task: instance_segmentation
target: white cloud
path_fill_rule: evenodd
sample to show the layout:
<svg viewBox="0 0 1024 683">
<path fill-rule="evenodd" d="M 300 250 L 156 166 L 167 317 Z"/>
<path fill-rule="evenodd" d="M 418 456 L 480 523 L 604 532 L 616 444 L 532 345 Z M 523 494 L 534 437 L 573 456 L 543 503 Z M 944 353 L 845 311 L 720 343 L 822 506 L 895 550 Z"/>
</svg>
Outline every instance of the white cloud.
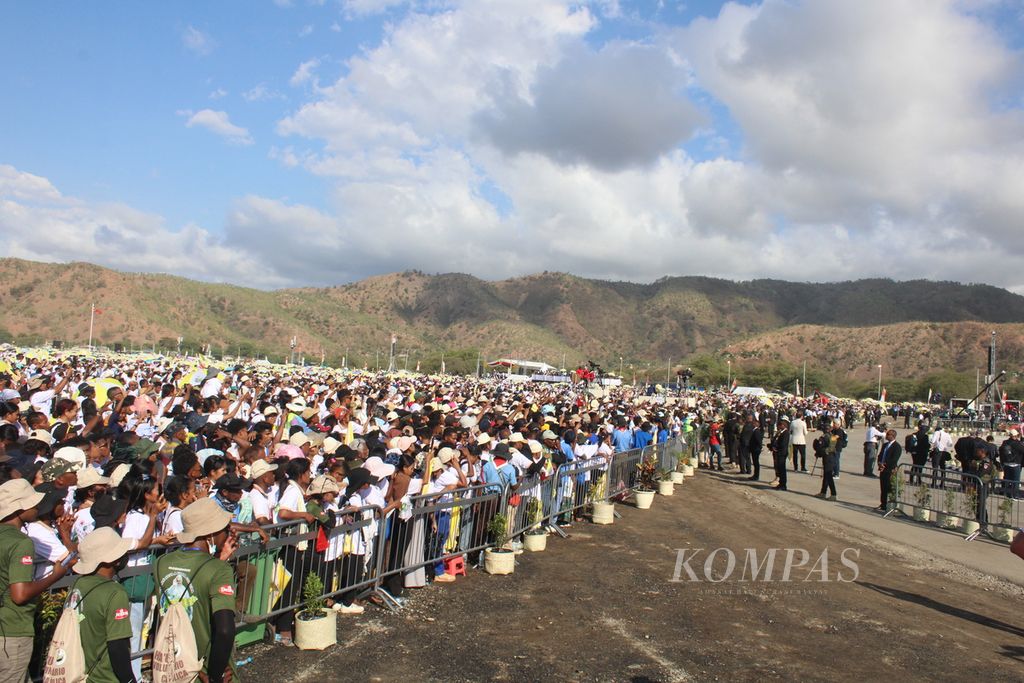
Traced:
<svg viewBox="0 0 1024 683">
<path fill-rule="evenodd" d="M 208 94 L 209 99 L 214 99 L 212 100 L 220 99 L 228 95 L 228 91 L 221 87 L 219 87 L 215 90 L 210 92 L 209 96 Z"/>
<path fill-rule="evenodd" d="M 332 32 L 337 32 L 335 33 L 341 32 L 342 29 L 340 24 L 336 21 L 334 21 L 329 27 Z"/>
<path fill-rule="evenodd" d="M 0 252 L 7 256 L 51 262 L 85 261 L 123 270 L 142 272 L 160 272 L 215 281 L 239 282 L 261 287 L 281 286 L 286 281 L 275 277 L 257 261 L 236 249 L 225 246 L 221 239 L 195 224 L 187 224 L 176 230 L 169 229 L 160 217 L 138 211 L 123 204 L 94 203 L 63 195 L 46 179 L 6 166 L 0 166 Z"/>
<path fill-rule="evenodd" d="M 284 95 L 270 88 L 264 83 L 260 83 L 252 88 L 242 93 L 243 99 L 249 102 L 269 101 L 279 99 L 285 99 Z"/>
<path fill-rule="evenodd" d="M 181 110 L 178 114 L 187 117 L 186 126 L 190 128 L 197 126 L 208 130 L 223 138 L 231 144 L 246 145 L 253 145 L 253 140 L 247 129 L 231 123 L 227 112 L 204 109 L 194 113 L 189 110 Z"/>
<path fill-rule="evenodd" d="M 314 58 L 301 63 L 290 79 L 289 84 L 293 87 L 297 87 L 311 81 L 316 82 L 315 70 L 320 64 L 319 58 Z"/>
<path fill-rule="evenodd" d="M 314 30 L 314 26 L 311 24 L 307 24 L 300 29 L 298 33 L 298 37 L 303 38 L 308 36 L 312 34 Z"/>
<path fill-rule="evenodd" d="M 408 3 L 410 0 L 342 0 L 342 6 L 347 15 L 352 16 L 363 16 L 379 14 L 388 10 Z"/>
<path fill-rule="evenodd" d="M 182 32 L 182 41 L 184 46 L 193 53 L 200 56 L 205 56 L 210 54 L 217 45 L 208 34 L 189 24 Z"/>
</svg>

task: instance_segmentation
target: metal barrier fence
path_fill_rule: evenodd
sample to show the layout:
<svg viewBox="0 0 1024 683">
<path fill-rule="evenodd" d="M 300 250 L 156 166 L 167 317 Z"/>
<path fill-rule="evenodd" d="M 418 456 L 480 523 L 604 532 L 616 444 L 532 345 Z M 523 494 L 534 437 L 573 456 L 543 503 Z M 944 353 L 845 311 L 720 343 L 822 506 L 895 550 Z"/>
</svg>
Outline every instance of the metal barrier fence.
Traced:
<svg viewBox="0 0 1024 683">
<path fill-rule="evenodd" d="M 292 614 L 304 605 L 303 587 L 307 576 L 317 574 L 324 586 L 321 596 L 346 603 L 375 594 L 390 608 L 401 604 L 393 598 L 406 586 L 425 585 L 427 568 L 432 567 L 435 574 L 444 570 L 444 561 L 481 552 L 495 543 L 489 528 L 496 514 L 506 515 L 508 537 L 516 537 L 537 526 L 553 526 L 559 517 L 566 521 L 594 502 L 626 498 L 637 486 L 641 464 L 653 458 L 665 469 L 675 469 L 684 444 L 680 438 L 656 445 L 563 465 L 551 477 L 526 479 L 515 486 L 478 485 L 455 490 L 410 496 L 408 504 L 385 515 L 378 505 L 348 509 L 333 527 L 292 522 L 264 526 L 270 540 L 264 543 L 254 532 L 243 533 L 231 560 L 236 576 L 236 646 L 263 640 L 268 622 L 289 623 Z M 146 658 L 152 651 L 150 644 L 159 626 L 160 614 L 154 590 L 154 562 L 182 545 L 149 547 L 117 574 L 144 614 L 138 640 L 133 639 L 133 659 Z M 47 593 L 58 598 L 78 577 L 69 575 L 53 585 Z"/>
<path fill-rule="evenodd" d="M 390 599 L 400 593 L 411 574 L 412 585 L 425 585 L 425 569 L 432 566 L 435 574 L 444 572 L 444 562 L 455 557 L 477 553 L 492 545 L 491 535 L 488 529 L 494 517 L 505 508 L 508 488 L 491 485 L 477 485 L 450 491 L 410 496 L 409 505 L 387 517 L 388 526 L 379 535 L 381 567 L 379 574 L 381 591 Z"/>
<path fill-rule="evenodd" d="M 972 522 L 984 527 L 987 517 L 986 508 L 990 488 L 979 477 L 956 470 L 949 470 L 923 466 L 900 464 L 892 477 L 893 483 L 890 494 L 889 515 L 897 509 L 921 521 L 935 521 L 946 528 L 963 528 L 968 534 L 969 541 L 976 536 L 976 529 L 972 528 Z"/>
</svg>

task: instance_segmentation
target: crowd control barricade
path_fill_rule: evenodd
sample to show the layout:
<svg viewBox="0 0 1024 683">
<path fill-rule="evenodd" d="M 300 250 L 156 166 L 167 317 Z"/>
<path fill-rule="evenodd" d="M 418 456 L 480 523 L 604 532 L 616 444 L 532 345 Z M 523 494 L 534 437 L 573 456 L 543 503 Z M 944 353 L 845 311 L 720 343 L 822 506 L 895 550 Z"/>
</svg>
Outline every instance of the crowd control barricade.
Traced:
<svg viewBox="0 0 1024 683">
<path fill-rule="evenodd" d="M 505 510 L 510 521 L 509 534 L 510 538 L 515 538 L 532 529 L 551 525 L 556 511 L 556 488 L 558 483 L 556 474 L 544 477 L 534 475 L 522 480 L 514 492 L 510 492 Z"/>
<path fill-rule="evenodd" d="M 639 467 L 643 460 L 644 453 L 642 449 L 634 449 L 613 454 L 611 463 L 607 471 L 607 482 L 604 500 L 622 500 L 634 491 L 638 484 L 640 472 Z"/>
<path fill-rule="evenodd" d="M 450 491 L 411 496 L 407 505 L 387 518 L 387 532 L 382 541 L 384 559 L 380 576 L 384 590 L 391 596 L 401 584 L 402 577 L 422 569 L 433 567 L 436 574 L 443 570 L 443 562 L 455 557 L 480 552 L 492 544 L 493 540 L 488 530 L 494 517 L 505 509 L 507 488 L 493 485 L 477 485 Z"/>
<path fill-rule="evenodd" d="M 285 613 L 303 608 L 305 580 L 312 574 L 317 575 L 323 585 L 322 598 L 350 601 L 373 592 L 379 580 L 381 559 L 382 511 L 380 506 L 342 507 L 333 528 L 295 521 L 278 527 L 277 531 L 264 548 L 270 565 L 263 567 L 261 583 L 253 578 L 247 599 L 258 600 L 258 609 L 247 613 L 242 619 L 247 622 L 271 620 Z"/>
<path fill-rule="evenodd" d="M 987 494 L 985 498 L 987 530 L 988 534 L 998 540 L 1009 542 L 1020 528 L 1024 525 L 1021 508 L 1022 489 L 1020 481 L 1005 479 L 994 479 L 989 484 Z"/>
<path fill-rule="evenodd" d="M 595 496 L 600 495 L 596 500 L 603 500 L 603 488 L 608 464 L 604 456 L 598 456 L 584 461 L 563 464 L 556 473 L 555 494 L 555 508 L 560 522 L 568 523 L 572 518 L 580 515 L 582 510 L 594 502 Z"/>
<path fill-rule="evenodd" d="M 933 521 L 945 528 L 964 530 L 968 535 L 966 540 L 973 540 L 977 534 L 977 527 L 985 525 L 988 487 L 979 477 L 956 470 L 946 470 L 924 466 L 900 464 L 893 476 L 894 486 L 890 495 L 890 515 L 895 509 L 920 521 Z"/>
</svg>

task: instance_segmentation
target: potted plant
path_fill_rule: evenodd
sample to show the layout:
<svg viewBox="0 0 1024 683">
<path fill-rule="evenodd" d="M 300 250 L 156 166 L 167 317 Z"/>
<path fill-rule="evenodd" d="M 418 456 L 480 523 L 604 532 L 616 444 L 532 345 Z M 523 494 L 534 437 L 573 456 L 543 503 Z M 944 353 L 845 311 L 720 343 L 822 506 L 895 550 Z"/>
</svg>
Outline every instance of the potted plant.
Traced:
<svg viewBox="0 0 1024 683">
<path fill-rule="evenodd" d="M 606 499 L 608 476 L 608 472 L 601 472 L 596 479 L 588 494 L 590 498 L 592 507 L 592 514 L 591 519 L 594 524 L 608 525 L 614 523 L 614 503 Z"/>
<path fill-rule="evenodd" d="M 684 469 L 677 469 L 669 471 L 669 478 L 672 483 L 678 485 L 683 484 L 685 479 L 685 467 L 687 466 L 681 463 L 680 467 Z"/>
<path fill-rule="evenodd" d="M 980 525 L 977 519 L 977 515 L 979 496 L 976 486 L 970 486 L 966 492 L 966 497 L 971 517 L 964 516 L 961 520 L 961 531 L 968 534 L 972 534 L 980 529 Z"/>
<path fill-rule="evenodd" d="M 891 478 L 890 482 L 889 499 L 889 510 L 898 509 L 902 510 L 900 506 L 900 500 L 903 488 L 903 482 L 900 470 L 897 470 Z"/>
<path fill-rule="evenodd" d="M 638 466 L 638 474 L 635 492 L 635 501 L 637 509 L 649 509 L 653 502 L 655 491 L 658 487 L 657 480 L 657 462 L 652 458 L 642 460 Z"/>
<path fill-rule="evenodd" d="M 484 550 L 484 561 L 485 571 L 490 574 L 497 575 L 510 574 L 514 572 L 515 560 L 514 552 L 507 547 L 509 538 L 508 531 L 508 518 L 503 514 L 497 514 L 491 520 L 487 527 L 487 531 L 494 540 L 494 545 Z"/>
<path fill-rule="evenodd" d="M 995 539 L 1007 543 L 1011 543 L 1015 530 L 1012 528 L 1011 521 L 1014 509 L 1014 501 L 1010 498 L 1004 498 L 1000 503 L 998 509 L 998 525 L 990 525 L 990 535 Z"/>
<path fill-rule="evenodd" d="M 658 472 L 657 475 L 658 495 L 671 496 L 674 492 L 674 484 L 670 478 L 671 470 L 667 469 Z"/>
<path fill-rule="evenodd" d="M 296 614 L 295 625 L 295 644 L 299 649 L 308 650 L 322 650 L 337 643 L 336 612 L 324 608 L 324 586 L 322 580 L 315 573 L 310 573 L 306 578 L 303 588 L 303 596 L 305 604 L 305 608 Z"/>
<path fill-rule="evenodd" d="M 527 518 L 531 526 L 524 535 L 524 549 L 531 552 L 540 552 L 545 550 L 548 533 L 547 528 L 542 524 L 543 514 L 542 503 L 539 498 L 535 497 L 529 499 L 527 507 Z"/>
<path fill-rule="evenodd" d="M 954 489 L 947 489 L 944 494 L 944 512 L 937 513 L 936 517 L 937 524 L 943 528 L 952 529 L 959 527 L 960 523 L 960 519 L 953 513 L 956 502 L 956 495 Z"/>
<path fill-rule="evenodd" d="M 682 466 L 683 468 L 682 473 L 684 477 L 692 477 L 695 473 L 695 469 L 693 464 L 692 457 L 688 452 L 684 457 Z"/>
<path fill-rule="evenodd" d="M 926 522 L 930 521 L 931 513 L 930 509 L 931 503 L 931 489 L 925 484 L 921 482 L 915 494 L 916 505 L 913 514 L 915 520 Z"/>
</svg>

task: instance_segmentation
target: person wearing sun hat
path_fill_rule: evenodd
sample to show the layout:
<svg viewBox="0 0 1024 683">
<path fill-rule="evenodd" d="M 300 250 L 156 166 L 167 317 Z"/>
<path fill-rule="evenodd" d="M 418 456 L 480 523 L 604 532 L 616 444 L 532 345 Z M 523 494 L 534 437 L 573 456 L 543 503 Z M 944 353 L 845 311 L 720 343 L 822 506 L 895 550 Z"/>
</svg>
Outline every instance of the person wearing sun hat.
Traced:
<svg viewBox="0 0 1024 683">
<path fill-rule="evenodd" d="M 125 565 L 127 553 L 134 547 L 131 539 L 124 539 L 112 528 L 101 528 L 89 534 L 79 545 L 80 557 L 73 570 L 80 575 L 70 590 L 66 604 L 78 614 L 82 648 L 85 658 L 85 667 L 92 681 L 135 681 L 131 663 L 131 626 L 129 618 L 129 598 L 126 589 L 115 580 L 116 573 Z"/>
<path fill-rule="evenodd" d="M 32 652 L 35 633 L 34 616 L 38 597 L 66 574 L 74 559 L 67 565 L 58 563 L 47 576 L 38 580 L 33 580 L 34 569 L 33 565 L 34 547 L 30 538 L 21 531 L 22 527 L 36 519 L 36 508 L 43 499 L 44 494 L 34 490 L 29 482 L 22 479 L 11 479 L 0 486 L 0 599 L 0 623 L 4 629 L 0 637 L 0 681 L 25 681 Z"/>
<path fill-rule="evenodd" d="M 176 537 L 185 546 L 159 557 L 153 565 L 158 585 L 154 588 L 160 613 L 164 615 L 172 601 L 184 601 L 191 606 L 190 619 L 194 630 L 198 654 L 203 661 L 203 678 L 214 683 L 219 683 L 232 667 L 232 652 L 235 634 L 235 575 L 227 561 L 237 547 L 237 541 L 229 531 L 232 514 L 224 510 L 211 498 L 203 498 L 188 506 L 181 513 L 184 530 Z"/>
</svg>

